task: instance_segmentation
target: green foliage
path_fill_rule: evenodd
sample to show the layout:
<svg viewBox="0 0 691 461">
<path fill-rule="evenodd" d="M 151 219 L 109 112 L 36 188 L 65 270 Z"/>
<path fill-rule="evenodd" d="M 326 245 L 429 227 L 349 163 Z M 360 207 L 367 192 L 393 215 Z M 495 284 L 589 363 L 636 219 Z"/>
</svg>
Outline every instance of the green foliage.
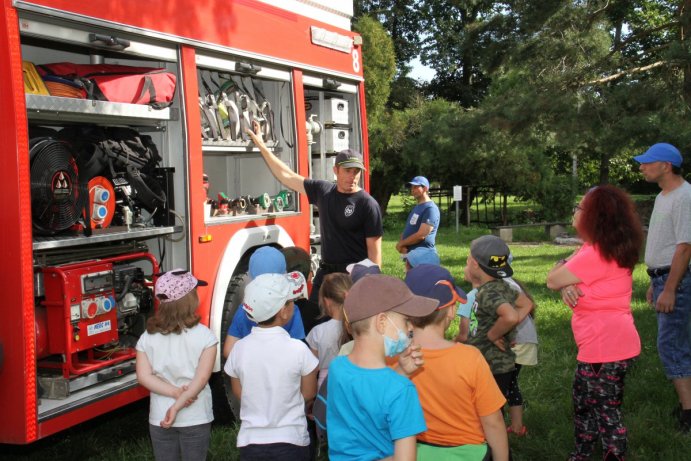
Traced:
<svg viewBox="0 0 691 461">
<path fill-rule="evenodd" d="M 531 189 L 524 197 L 534 200 L 542 206 L 542 221 L 551 222 L 568 221 L 572 213 L 572 208 L 575 202 L 575 196 L 572 178 L 567 176 L 550 175 L 549 177 L 544 178 Z"/>
<path fill-rule="evenodd" d="M 512 2 L 481 0 L 417 0 L 404 6 L 397 0 L 362 0 L 358 10 L 371 12 L 385 24 L 398 47 L 414 25 L 425 32 L 409 44 L 421 43 L 420 58 L 436 70 L 436 78 L 425 87 L 403 77 L 398 79 L 388 107 L 408 111 L 409 131 L 397 134 L 400 148 L 394 156 L 397 168 L 387 174 L 386 181 L 401 183 L 415 165 L 431 176 L 439 176 L 442 183 L 493 184 L 518 194 L 531 195 L 530 184 L 548 177 L 538 166 L 549 165 L 557 175 L 570 175 L 574 157 L 576 161 L 579 191 L 601 182 L 612 182 L 630 189 L 646 190 L 631 158 L 655 142 L 666 141 L 677 145 L 684 152 L 691 150 L 691 10 L 680 0 L 623 0 Z M 441 96 L 471 110 L 463 111 L 444 103 L 420 99 L 420 95 Z M 410 56 L 410 50 L 399 55 L 398 69 L 405 69 L 402 56 Z M 420 15 L 417 23 L 410 15 L 416 12 Z M 440 159 L 435 163 L 427 161 L 431 156 Z M 453 158 L 446 154 L 454 149 Z"/>
<path fill-rule="evenodd" d="M 371 183 L 370 192 L 380 205 L 385 213 L 390 196 L 401 188 L 409 174 L 404 167 L 404 158 L 402 150 L 408 135 L 408 112 L 397 110 L 386 111 L 379 119 L 372 120 L 369 125 L 370 155 L 370 172 Z"/>
<path fill-rule="evenodd" d="M 354 29 L 362 35 L 363 41 L 363 73 L 367 82 L 366 91 L 366 100 L 368 120 L 376 120 L 383 112 L 391 90 L 391 83 L 396 71 L 395 55 L 392 41 L 386 30 L 377 20 L 367 16 L 362 16 L 354 25 Z"/>
<path fill-rule="evenodd" d="M 407 0 L 360 0 L 354 2 L 355 18 L 367 15 L 377 19 L 386 29 L 389 33 L 393 42 L 399 74 L 405 76 L 409 70 L 408 63 L 418 54 L 421 40 L 421 19 L 419 2 Z"/>
</svg>

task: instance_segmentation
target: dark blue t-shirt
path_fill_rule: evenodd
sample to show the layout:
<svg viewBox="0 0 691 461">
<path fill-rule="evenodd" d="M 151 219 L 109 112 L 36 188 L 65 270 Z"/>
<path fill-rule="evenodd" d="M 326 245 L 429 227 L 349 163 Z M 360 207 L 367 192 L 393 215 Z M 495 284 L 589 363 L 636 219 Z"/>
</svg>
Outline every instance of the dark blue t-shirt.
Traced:
<svg viewBox="0 0 691 461">
<path fill-rule="evenodd" d="M 363 190 L 350 194 L 339 193 L 335 184 L 321 180 L 305 179 L 304 184 L 309 202 L 318 207 L 321 237 L 321 248 L 323 261 L 330 264 L 347 264 L 360 261 L 368 257 L 366 238 L 383 236 L 383 230 L 380 206 L 367 192 Z"/>
<path fill-rule="evenodd" d="M 418 231 L 422 223 L 427 224 L 433 227 L 432 231 L 429 233 L 425 239 L 417 243 L 407 247 L 409 251 L 419 247 L 426 247 L 434 249 L 436 235 L 440 219 L 440 212 L 436 204 L 432 201 L 428 201 L 415 206 L 409 215 L 402 236 L 403 240 Z"/>
</svg>

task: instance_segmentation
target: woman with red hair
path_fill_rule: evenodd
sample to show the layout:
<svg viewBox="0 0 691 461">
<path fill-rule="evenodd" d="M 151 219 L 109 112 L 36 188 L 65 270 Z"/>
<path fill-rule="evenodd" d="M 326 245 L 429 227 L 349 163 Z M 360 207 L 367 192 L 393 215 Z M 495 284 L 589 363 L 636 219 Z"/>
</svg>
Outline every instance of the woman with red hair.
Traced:
<svg viewBox="0 0 691 461">
<path fill-rule="evenodd" d="M 562 299 L 573 311 L 571 324 L 578 351 L 573 393 L 575 436 L 575 449 L 568 460 L 576 461 L 589 459 L 597 439 L 601 438 L 604 460 L 624 460 L 627 442 L 627 431 L 622 421 L 621 405 L 623 400 L 624 378 L 634 359 L 641 353 L 640 339 L 634 323 L 630 305 L 632 292 L 632 272 L 638 261 L 643 238 L 642 227 L 631 198 L 622 190 L 610 185 L 592 188 L 574 209 L 573 224 L 584 244 L 568 258 L 557 263 L 547 276 L 547 288 L 561 291 Z"/>
</svg>

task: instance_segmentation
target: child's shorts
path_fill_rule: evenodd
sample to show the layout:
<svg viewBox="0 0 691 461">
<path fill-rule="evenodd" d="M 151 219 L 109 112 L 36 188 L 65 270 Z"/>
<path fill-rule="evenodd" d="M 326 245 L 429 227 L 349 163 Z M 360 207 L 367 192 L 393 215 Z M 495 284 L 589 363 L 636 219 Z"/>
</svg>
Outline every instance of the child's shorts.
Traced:
<svg viewBox="0 0 691 461">
<path fill-rule="evenodd" d="M 512 349 L 516 356 L 515 363 L 521 365 L 534 366 L 538 364 L 538 349 L 537 344 L 527 343 L 517 344 L 512 347 Z"/>
<path fill-rule="evenodd" d="M 445 447 L 417 442 L 417 461 L 427 460 L 442 461 L 455 461 L 459 460 L 470 461 L 483 461 L 491 459 L 489 450 L 487 444 L 471 444 L 454 447 Z"/>
</svg>

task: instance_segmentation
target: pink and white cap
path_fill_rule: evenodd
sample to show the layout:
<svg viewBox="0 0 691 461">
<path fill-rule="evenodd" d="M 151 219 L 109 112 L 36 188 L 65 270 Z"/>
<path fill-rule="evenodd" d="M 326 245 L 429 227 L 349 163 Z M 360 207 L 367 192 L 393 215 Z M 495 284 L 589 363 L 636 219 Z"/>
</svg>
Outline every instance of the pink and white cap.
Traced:
<svg viewBox="0 0 691 461">
<path fill-rule="evenodd" d="M 174 269 L 174 270 L 166 272 L 159 276 L 155 284 L 155 293 L 160 302 L 170 302 L 178 300 L 186 295 L 198 286 L 207 286 L 208 282 L 195 278 L 189 271 L 182 269 Z"/>
</svg>

